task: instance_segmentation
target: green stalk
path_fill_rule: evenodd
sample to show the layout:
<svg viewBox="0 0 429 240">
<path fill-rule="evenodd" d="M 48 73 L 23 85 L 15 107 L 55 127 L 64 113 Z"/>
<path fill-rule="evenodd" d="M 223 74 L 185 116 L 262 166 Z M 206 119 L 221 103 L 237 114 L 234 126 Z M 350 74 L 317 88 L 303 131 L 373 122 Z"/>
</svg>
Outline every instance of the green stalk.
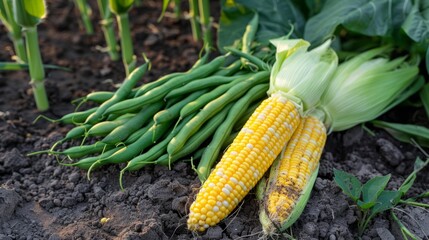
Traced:
<svg viewBox="0 0 429 240">
<path fill-rule="evenodd" d="M 131 36 L 130 28 L 129 24 L 128 13 L 124 13 L 117 15 L 117 20 L 118 24 L 121 43 L 122 57 L 124 64 L 126 72 L 126 76 L 127 76 L 133 71 L 135 67 L 136 61 L 135 57 L 133 53 L 133 46 Z"/>
<path fill-rule="evenodd" d="M 213 48 L 213 43 L 211 29 L 210 8 L 210 1 L 208 0 L 198 0 L 199 9 L 200 17 L 200 21 L 202 26 L 203 34 L 203 38 L 204 46 L 209 49 Z"/>
<path fill-rule="evenodd" d="M 110 56 L 111 60 L 115 61 L 119 60 L 119 56 L 113 24 L 112 15 L 110 10 L 108 6 L 108 1 L 106 0 L 97 0 L 100 12 L 100 14 L 102 17 L 101 26 L 103 31 L 107 46 L 109 56 Z"/>
<path fill-rule="evenodd" d="M 83 23 L 85 29 L 87 34 L 93 34 L 94 32 L 92 24 L 90 19 L 91 11 L 91 10 L 86 1 L 87 0 L 75 0 L 75 3 L 78 7 Z"/>
<path fill-rule="evenodd" d="M 28 27 L 24 28 L 25 38 L 26 36 L 26 42 L 27 54 L 29 62 L 29 68 L 31 79 L 30 85 L 32 85 L 33 93 L 35 98 L 37 109 L 40 111 L 44 111 L 49 108 L 49 104 L 44 84 L 45 74 L 39 47 L 38 43 L 38 39 L 37 26 L 33 27 Z"/>
<path fill-rule="evenodd" d="M 0 19 L 3 23 L 9 32 L 9 36 L 13 43 L 16 56 L 18 57 L 17 61 L 23 63 L 27 61 L 26 53 L 24 43 L 24 41 L 22 37 L 22 28 L 16 22 L 13 16 L 13 14 L 12 5 L 10 0 L 0 0 Z"/>
<path fill-rule="evenodd" d="M 189 0 L 189 12 L 191 27 L 194 40 L 197 41 L 201 40 L 201 29 L 200 24 L 197 18 L 199 14 L 198 4 L 198 0 Z"/>
</svg>

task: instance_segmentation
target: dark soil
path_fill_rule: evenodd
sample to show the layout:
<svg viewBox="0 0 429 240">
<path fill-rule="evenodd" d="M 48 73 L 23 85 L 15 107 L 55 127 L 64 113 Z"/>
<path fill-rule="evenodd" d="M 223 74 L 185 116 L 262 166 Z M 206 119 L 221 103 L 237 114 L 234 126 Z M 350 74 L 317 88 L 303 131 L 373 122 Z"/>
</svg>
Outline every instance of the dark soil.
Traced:
<svg viewBox="0 0 429 240">
<path fill-rule="evenodd" d="M 188 162 L 179 162 L 170 169 L 159 166 L 147 167 L 135 173 L 125 175 L 125 190 L 121 192 L 118 182 L 120 168 L 114 165 L 93 171 L 91 180 L 86 179 L 86 171 L 71 167 L 60 166 L 54 157 L 46 154 L 28 157 L 27 153 L 50 148 L 54 142 L 64 136 L 71 127 L 42 120 L 32 123 L 39 114 L 35 109 L 27 72 L 0 73 L 0 235 L 0 239 L 161 239 L 258 239 L 262 237 L 257 205 L 253 190 L 232 215 L 200 236 L 186 230 L 186 217 L 190 203 L 200 183 Z M 412 170 L 414 160 L 423 154 L 412 145 L 397 142 L 382 130 L 374 129 L 375 137 L 359 126 L 344 132 L 330 134 L 321 162 L 320 171 L 310 200 L 302 216 L 292 228 L 292 235 L 299 239 L 357 239 L 358 211 L 351 201 L 343 194 L 333 181 L 333 168 L 342 169 L 355 175 L 363 182 L 377 175 L 393 174 L 389 189 L 396 189 Z M 71 101 L 94 91 L 115 89 L 114 85 L 122 81 L 124 74 L 122 62 L 111 62 L 107 54 L 100 51 L 100 46 L 105 46 L 101 30 L 96 25 L 96 34 L 90 36 L 85 34 L 72 1 L 52 1 L 48 2 L 49 17 L 39 26 L 41 49 L 45 63 L 68 67 L 72 71 L 47 70 L 47 89 L 51 105 L 50 111 L 44 114 L 55 119 L 74 110 Z M 157 19 L 160 13 L 161 1 L 143 1 L 143 6 L 131 10 L 132 31 L 136 53 L 144 52 L 154 64 L 144 81 L 151 81 L 167 73 L 187 70 L 198 58 L 200 45 L 193 42 L 188 21 L 166 17 L 158 24 Z M 361 239 L 402 239 L 397 226 L 388 214 L 381 214 L 370 225 Z M 410 229 L 423 238 L 429 234 L 429 211 L 420 209 L 400 207 L 397 212 Z M 426 122 L 422 109 L 403 109 L 398 107 L 383 117 L 389 120 L 413 122 Z M 12 47 L 4 28 L 0 28 L 0 61 L 11 60 Z M 419 176 L 410 192 L 416 194 L 429 190 L 429 172 L 426 168 Z M 98 13 L 94 10 L 93 23 L 97 23 Z"/>
</svg>

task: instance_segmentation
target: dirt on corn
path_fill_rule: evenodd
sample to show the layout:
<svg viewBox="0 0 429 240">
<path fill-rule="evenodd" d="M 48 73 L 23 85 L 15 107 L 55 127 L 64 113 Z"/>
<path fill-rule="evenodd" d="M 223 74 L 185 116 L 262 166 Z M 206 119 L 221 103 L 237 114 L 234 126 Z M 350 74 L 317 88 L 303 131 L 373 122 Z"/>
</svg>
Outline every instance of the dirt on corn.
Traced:
<svg viewBox="0 0 429 240">
<path fill-rule="evenodd" d="M 0 73 L 0 239 L 146 239 L 258 239 L 262 237 L 258 216 L 258 206 L 253 190 L 232 214 L 218 225 L 200 234 L 189 232 L 186 227 L 186 218 L 188 210 L 200 183 L 188 160 L 180 162 L 171 167 L 151 166 L 134 173 L 127 173 L 124 178 L 125 190 L 121 191 L 118 183 L 120 166 L 108 166 L 93 171 L 89 181 L 86 176 L 86 171 L 71 167 L 61 166 L 56 158 L 47 154 L 28 157 L 28 153 L 49 148 L 72 127 L 42 120 L 32 123 L 39 114 L 35 109 L 27 72 L 16 72 Z M 391 173 L 393 178 L 388 188 L 397 188 L 411 171 L 415 158 L 422 155 L 416 147 L 398 142 L 379 129 L 373 129 L 373 136 L 359 126 L 347 131 L 330 135 L 321 162 L 320 171 L 311 198 L 301 217 L 292 228 L 293 236 L 298 239 L 357 239 L 358 210 L 333 182 L 333 168 L 345 170 L 355 175 L 363 182 L 374 176 Z M 95 35 L 86 35 L 82 29 L 77 10 L 72 1 L 52 0 L 48 2 L 48 18 L 39 26 L 41 49 L 44 62 L 67 67 L 72 71 L 47 70 L 47 90 L 52 108 L 45 114 L 54 119 L 73 111 L 76 106 L 70 102 L 93 91 L 115 90 L 114 85 L 122 81 L 124 74 L 122 62 L 112 62 L 102 50 L 104 40 L 98 24 L 98 12 L 94 10 L 92 18 L 96 31 Z M 161 1 L 142 1 L 143 5 L 135 8 L 130 12 L 135 51 L 140 58 L 142 51 L 152 60 L 153 68 L 144 80 L 150 81 L 170 72 L 185 71 L 198 59 L 200 45 L 193 42 L 189 23 L 184 19 L 175 19 L 169 16 L 157 23 L 161 8 Z M 388 214 L 382 214 L 372 222 L 361 239 L 400 239 L 400 232 Z M 429 213 L 420 209 L 406 207 L 397 213 L 413 231 L 422 237 L 429 233 Z M 384 116 L 389 121 L 425 123 L 423 109 L 397 108 Z M 12 54 L 12 46 L 6 34 L 4 27 L 0 25 L 0 61 L 9 61 Z M 417 179 L 410 193 L 418 193 L 429 189 L 429 172 L 427 168 Z"/>
</svg>

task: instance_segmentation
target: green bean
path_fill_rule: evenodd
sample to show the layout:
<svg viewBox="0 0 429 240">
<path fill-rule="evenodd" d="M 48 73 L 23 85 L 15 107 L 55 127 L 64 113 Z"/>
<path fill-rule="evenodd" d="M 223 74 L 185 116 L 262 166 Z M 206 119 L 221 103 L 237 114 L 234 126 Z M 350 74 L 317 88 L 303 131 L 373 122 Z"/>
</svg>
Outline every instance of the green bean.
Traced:
<svg viewBox="0 0 429 240">
<path fill-rule="evenodd" d="M 82 169 L 89 170 L 92 165 L 100 159 L 109 157 L 110 156 L 115 153 L 118 149 L 119 148 L 114 148 L 112 149 L 111 149 L 102 153 L 101 155 L 84 158 L 79 160 L 79 161 L 72 163 L 60 163 L 61 165 L 66 166 L 74 166 Z"/>
<path fill-rule="evenodd" d="M 189 71 L 185 72 L 173 73 L 171 73 L 160 78 L 152 82 L 142 85 L 135 94 L 134 97 L 138 97 L 145 94 L 147 92 L 159 86 L 160 86 L 176 77 L 185 75 L 190 73 L 190 72 L 203 65 L 207 62 L 209 56 L 209 52 L 206 52 L 204 56 L 199 59 L 192 67 Z"/>
<path fill-rule="evenodd" d="M 117 163 L 122 163 L 128 161 L 136 156 L 142 152 L 146 148 L 153 144 L 167 131 L 171 124 L 167 123 L 158 125 L 153 124 L 153 126 L 146 132 L 136 141 L 128 146 L 122 147 L 114 153 L 107 157 L 101 158 L 92 165 L 88 171 L 88 177 L 90 171 L 95 168 L 108 164 Z"/>
<path fill-rule="evenodd" d="M 249 108 L 248 106 L 248 108 L 242 118 L 241 118 L 235 123 L 233 127 L 233 131 L 240 131 L 250 117 L 255 111 L 258 106 L 259 106 L 263 99 L 259 100 L 261 101 L 256 101 L 254 104 L 253 102 Z"/>
<path fill-rule="evenodd" d="M 134 98 L 139 97 L 143 95 L 149 91 L 155 88 L 160 86 L 174 78 L 185 75 L 187 73 L 178 72 L 176 73 L 171 73 L 160 78 L 156 80 L 145 84 L 140 87 L 137 91 L 134 96 Z"/>
<path fill-rule="evenodd" d="M 225 93 L 221 96 L 213 100 L 206 105 L 204 107 L 194 118 L 187 123 L 177 135 L 169 144 L 167 149 L 169 154 L 173 154 L 179 150 L 190 136 L 196 132 L 202 125 L 206 121 L 215 114 L 222 109 L 222 107 L 240 97 L 250 88 L 255 85 L 267 80 L 269 76 L 269 72 L 265 71 L 266 72 L 260 72 L 255 74 L 251 77 L 242 82 L 235 85 L 231 88 Z"/>
<path fill-rule="evenodd" d="M 185 75 L 177 77 L 173 80 L 169 81 L 164 84 L 153 89 L 147 92 L 143 95 L 135 98 L 119 102 L 108 108 L 104 113 L 109 114 L 124 110 L 125 109 L 133 110 L 138 109 L 147 104 L 159 101 L 164 98 L 167 93 L 174 89 L 191 81 L 196 79 L 201 78 L 208 76 L 219 68 L 224 62 L 226 57 L 224 56 L 220 56 L 208 64 L 206 64 L 192 71 Z"/>
<path fill-rule="evenodd" d="M 116 144 L 121 142 L 143 126 L 151 119 L 153 115 L 159 111 L 164 105 L 164 102 L 157 102 L 143 109 L 133 117 L 123 124 L 119 126 L 113 130 L 105 137 L 100 141 L 109 144 Z"/>
<path fill-rule="evenodd" d="M 225 84 L 233 82 L 235 80 L 244 78 L 241 76 L 218 76 L 214 75 L 216 76 L 212 76 L 192 81 L 178 88 L 174 89 L 168 93 L 165 97 L 165 99 L 167 99 L 179 96 L 184 95 L 200 90 Z"/>
<path fill-rule="evenodd" d="M 130 118 L 120 118 L 122 119 L 118 119 L 110 121 L 106 121 L 100 122 L 92 126 L 86 133 L 86 137 L 99 136 L 105 136 L 111 132 L 113 130 L 119 126 L 122 125 L 127 122 Z"/>
<path fill-rule="evenodd" d="M 85 122 L 92 124 L 96 123 L 103 119 L 106 109 L 123 100 L 127 98 L 127 96 L 131 93 L 132 89 L 141 78 L 145 74 L 149 67 L 149 63 L 146 63 L 141 66 L 135 69 L 127 78 L 117 90 L 113 96 L 108 100 L 99 106 L 96 111 L 87 118 Z"/>
<path fill-rule="evenodd" d="M 122 178 L 125 171 L 136 171 L 142 168 L 147 165 L 147 163 L 153 162 L 155 160 L 165 153 L 167 153 L 166 148 L 169 142 L 177 133 L 192 116 L 190 116 L 186 119 L 169 133 L 162 141 L 155 145 L 150 149 L 146 152 L 142 154 L 135 157 L 129 161 L 126 167 L 121 170 L 119 182 L 122 189 Z"/>
<path fill-rule="evenodd" d="M 206 51 L 204 55 L 198 59 L 195 63 L 191 68 L 191 69 L 195 69 L 200 67 L 207 63 L 209 59 L 210 53 L 210 51 Z"/>
<path fill-rule="evenodd" d="M 202 90 L 191 93 L 189 96 L 173 105 L 170 107 L 155 114 L 153 118 L 154 120 L 157 124 L 173 120 L 179 117 L 180 111 L 183 107 L 184 106 L 190 102 L 196 99 L 203 94 L 207 92 L 207 90 Z"/>
<path fill-rule="evenodd" d="M 88 116 L 95 112 L 97 109 L 97 107 L 96 107 L 83 111 L 70 113 L 63 116 L 59 119 L 52 119 L 43 115 L 39 115 L 33 122 L 33 123 L 37 122 L 40 118 L 42 118 L 51 122 L 60 122 L 64 124 L 73 124 L 77 125 L 84 122 Z"/>
<path fill-rule="evenodd" d="M 218 127 L 224 120 L 230 109 L 232 106 L 232 102 L 225 107 L 217 114 L 206 123 L 201 130 L 194 134 L 184 145 L 180 150 L 173 154 L 168 154 L 166 160 L 164 156 L 162 156 L 155 161 L 155 164 L 158 164 L 171 166 L 171 164 L 183 157 L 188 155 L 194 152 L 211 136 L 212 136 L 215 131 Z"/>
<path fill-rule="evenodd" d="M 230 76 L 234 74 L 238 71 L 239 71 L 242 66 L 242 63 L 239 61 L 235 61 L 226 67 L 222 68 L 215 73 L 214 75 L 223 76 Z"/>
<path fill-rule="evenodd" d="M 269 70 L 269 68 L 268 64 L 264 62 L 264 61 L 257 57 L 248 53 L 243 52 L 232 47 L 225 47 L 224 49 L 229 52 L 242 58 L 244 58 L 255 65 L 260 71 L 267 70 L 265 71 Z"/>
<path fill-rule="evenodd" d="M 183 118 L 190 114 L 199 110 L 211 101 L 217 98 L 239 83 L 240 82 L 244 81 L 254 75 L 253 73 L 241 76 L 229 83 L 225 84 L 219 86 L 213 90 L 201 96 L 195 100 L 189 103 L 182 108 L 180 112 L 180 117 Z"/>
<path fill-rule="evenodd" d="M 83 145 L 71 147 L 59 152 L 52 152 L 53 154 L 62 155 L 67 155 L 69 158 L 74 159 L 80 158 L 89 155 L 101 152 L 104 150 L 109 150 L 115 146 L 113 145 L 108 145 L 104 143 L 98 142 L 88 145 Z"/>
<path fill-rule="evenodd" d="M 201 182 L 204 182 L 207 178 L 214 163 L 217 159 L 222 146 L 227 139 L 230 134 L 235 123 L 241 118 L 242 118 L 251 103 L 256 100 L 260 99 L 267 95 L 266 93 L 268 89 L 268 84 L 259 84 L 254 87 L 247 92 L 244 96 L 234 103 L 227 116 L 223 123 L 219 126 L 214 135 L 211 141 L 204 152 L 197 168 L 197 173 Z"/>
<path fill-rule="evenodd" d="M 251 45 L 254 40 L 258 28 L 259 20 L 259 15 L 256 11 L 255 14 L 255 15 L 246 27 L 246 29 L 243 35 L 242 42 L 242 52 L 249 54 L 250 54 Z"/>
<path fill-rule="evenodd" d="M 50 151 L 49 154 L 66 155 L 72 159 L 80 158 L 91 154 L 99 153 L 105 150 L 109 150 L 115 147 L 115 145 L 109 144 L 104 143 L 100 141 L 96 141 L 98 142 L 88 145 L 84 145 L 76 146 L 68 148 L 63 151 Z M 151 125 L 149 125 L 144 127 L 133 133 L 130 137 L 125 140 L 124 145 L 128 145 L 133 143 L 151 127 Z"/>
</svg>

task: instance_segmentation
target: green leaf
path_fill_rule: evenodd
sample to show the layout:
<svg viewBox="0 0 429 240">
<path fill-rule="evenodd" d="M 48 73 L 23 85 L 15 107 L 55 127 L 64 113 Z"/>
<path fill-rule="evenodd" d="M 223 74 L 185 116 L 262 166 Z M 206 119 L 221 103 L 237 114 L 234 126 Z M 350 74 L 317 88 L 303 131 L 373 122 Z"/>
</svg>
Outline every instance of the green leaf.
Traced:
<svg viewBox="0 0 429 240">
<path fill-rule="evenodd" d="M 0 62 L 0 72 L 3 71 L 12 71 L 25 70 L 29 69 L 29 65 L 27 64 L 12 62 Z M 68 68 L 63 67 L 59 66 L 46 64 L 42 66 L 47 69 L 51 69 L 67 71 L 72 71 Z"/>
<path fill-rule="evenodd" d="M 400 27 L 398 25 L 402 23 L 411 10 L 412 6 L 410 0 L 328 0 L 324 5 L 320 13 L 309 19 L 306 25 L 304 37 L 312 43 L 318 45 L 327 39 L 332 37 L 337 27 L 341 25 L 348 30 L 369 36 L 383 36 L 391 34 L 393 30 Z"/>
<path fill-rule="evenodd" d="M 385 176 L 377 176 L 367 181 L 362 187 L 362 195 L 363 203 L 366 204 L 370 204 L 375 203 L 376 200 L 381 193 L 385 188 L 389 180 L 391 175 L 389 174 Z"/>
<path fill-rule="evenodd" d="M 46 10 L 45 1 L 43 0 L 15 0 L 17 1 L 13 1 L 13 5 L 15 21 L 20 25 L 24 27 L 34 27 L 40 23 L 43 18 L 45 18 Z"/>
<path fill-rule="evenodd" d="M 109 5 L 112 12 L 118 15 L 127 13 L 130 10 L 134 3 L 134 0 L 109 0 Z"/>
<path fill-rule="evenodd" d="M 420 42 L 429 39 L 429 1 L 423 0 L 424 1 L 417 0 L 413 6 L 409 14 L 403 24 L 402 28 L 407 35 L 416 42 Z"/>
<path fill-rule="evenodd" d="M 259 21 L 258 30 L 255 37 L 256 41 L 264 44 L 268 44 L 270 39 L 278 38 L 287 34 L 291 31 L 293 25 L 294 33 L 293 31 L 292 37 L 298 37 L 302 36 L 304 25 L 304 18 L 298 8 L 293 4 L 291 0 L 278 1 L 266 0 L 223 0 L 222 5 L 220 21 L 220 25 L 218 33 L 218 48 L 222 49 L 226 46 L 233 46 L 236 41 L 241 39 L 245 31 L 246 27 L 254 15 L 254 12 L 257 12 L 259 16 Z"/>
<path fill-rule="evenodd" d="M 429 47 L 428 45 L 426 52 L 426 59 L 425 57 L 426 69 L 427 73 L 429 74 Z"/>
<path fill-rule="evenodd" d="M 397 140 L 408 143 L 413 143 L 412 139 L 417 142 L 420 146 L 429 147 L 429 129 L 422 126 L 407 124 L 391 123 L 377 120 L 370 122 L 375 126 L 383 129 L 393 136 Z"/>
<path fill-rule="evenodd" d="M 373 216 L 378 213 L 388 210 L 394 207 L 399 201 L 401 196 L 402 196 L 401 192 L 397 191 L 395 191 L 385 190 L 381 192 L 376 201 L 376 204 L 372 207 L 371 211 L 371 215 Z"/>
<path fill-rule="evenodd" d="M 362 186 L 361 182 L 354 176 L 348 173 L 341 170 L 335 169 L 334 170 L 334 180 L 339 187 L 341 188 L 344 193 L 356 202 L 360 197 L 361 190 Z"/>
<path fill-rule="evenodd" d="M 364 202 L 360 200 L 359 201 L 358 199 L 357 204 L 359 207 L 359 208 L 364 210 L 369 209 L 375 205 L 376 204 L 375 200 L 374 202 Z"/>
<path fill-rule="evenodd" d="M 159 16 L 158 21 L 161 21 L 164 16 L 170 2 L 170 0 L 162 0 L 163 4 L 162 5 L 162 11 L 160 17 Z"/>
</svg>

